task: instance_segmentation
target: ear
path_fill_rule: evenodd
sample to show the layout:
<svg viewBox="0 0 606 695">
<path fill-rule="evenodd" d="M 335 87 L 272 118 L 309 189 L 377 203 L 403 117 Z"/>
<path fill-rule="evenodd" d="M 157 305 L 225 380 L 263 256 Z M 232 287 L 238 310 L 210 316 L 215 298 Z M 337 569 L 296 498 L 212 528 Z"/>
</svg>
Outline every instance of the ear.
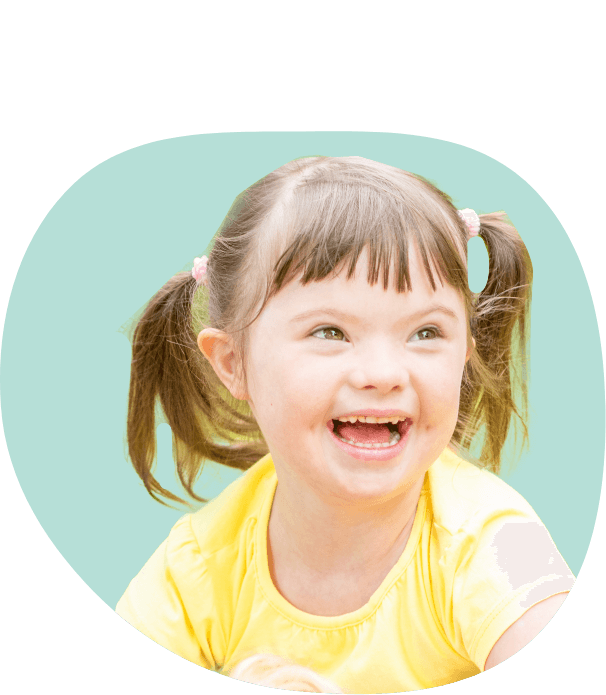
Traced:
<svg viewBox="0 0 606 695">
<path fill-rule="evenodd" d="M 465 362 L 467 362 L 470 358 L 472 353 L 476 346 L 476 342 L 474 338 L 471 338 L 471 343 L 472 343 L 468 348 L 466 353 Z"/>
<path fill-rule="evenodd" d="M 248 395 L 236 354 L 233 339 L 230 335 L 217 329 L 207 328 L 200 332 L 197 339 L 198 346 L 205 357 L 210 363 L 219 378 L 229 391 L 232 396 L 240 400 L 248 400 Z"/>
</svg>

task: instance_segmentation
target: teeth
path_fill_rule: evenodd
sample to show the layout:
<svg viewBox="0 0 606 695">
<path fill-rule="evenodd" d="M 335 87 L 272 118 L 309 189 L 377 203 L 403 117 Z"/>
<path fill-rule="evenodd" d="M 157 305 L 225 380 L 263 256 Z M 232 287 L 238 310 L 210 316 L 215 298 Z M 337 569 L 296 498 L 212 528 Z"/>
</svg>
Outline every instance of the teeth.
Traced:
<svg viewBox="0 0 606 695">
<path fill-rule="evenodd" d="M 363 443 L 355 442 L 351 440 L 339 437 L 344 441 L 350 444 L 359 448 L 387 448 L 395 445 L 399 441 L 401 437 L 398 432 L 391 432 L 389 442 L 385 443 Z"/>
<path fill-rule="evenodd" d="M 345 417 L 335 418 L 339 421 L 353 423 L 357 422 L 376 423 L 382 423 L 380 424 L 389 423 L 396 424 L 403 419 L 396 416 L 392 417 L 383 417 L 361 416 L 349 416 Z"/>
</svg>

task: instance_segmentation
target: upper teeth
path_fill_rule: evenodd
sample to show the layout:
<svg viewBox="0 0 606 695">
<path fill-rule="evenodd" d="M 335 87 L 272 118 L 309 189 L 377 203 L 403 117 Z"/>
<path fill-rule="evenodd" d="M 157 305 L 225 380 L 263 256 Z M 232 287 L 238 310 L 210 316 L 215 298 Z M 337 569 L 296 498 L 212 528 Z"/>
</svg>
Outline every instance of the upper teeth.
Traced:
<svg viewBox="0 0 606 695">
<path fill-rule="evenodd" d="M 356 421 L 360 422 L 373 423 L 389 423 L 396 424 L 402 419 L 396 416 L 392 417 L 382 417 L 360 416 L 351 416 L 347 417 L 342 417 L 336 418 L 338 421 L 345 422 L 355 423 Z"/>
</svg>

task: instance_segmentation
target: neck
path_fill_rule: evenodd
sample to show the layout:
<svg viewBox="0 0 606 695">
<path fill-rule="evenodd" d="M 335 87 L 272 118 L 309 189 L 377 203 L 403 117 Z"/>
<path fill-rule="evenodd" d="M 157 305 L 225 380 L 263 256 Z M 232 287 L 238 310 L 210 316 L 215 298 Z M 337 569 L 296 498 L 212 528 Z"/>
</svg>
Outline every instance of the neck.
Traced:
<svg viewBox="0 0 606 695">
<path fill-rule="evenodd" d="M 268 535 L 268 549 L 273 560 L 279 557 L 282 562 L 311 578 L 323 578 L 345 576 L 361 577 L 393 567 L 402 555 L 411 532 L 423 483 L 422 478 L 403 494 L 384 503 L 366 507 L 362 510 L 345 506 L 333 506 L 316 498 L 307 499 L 299 490 L 294 496 L 278 482 L 269 520 Z"/>
</svg>

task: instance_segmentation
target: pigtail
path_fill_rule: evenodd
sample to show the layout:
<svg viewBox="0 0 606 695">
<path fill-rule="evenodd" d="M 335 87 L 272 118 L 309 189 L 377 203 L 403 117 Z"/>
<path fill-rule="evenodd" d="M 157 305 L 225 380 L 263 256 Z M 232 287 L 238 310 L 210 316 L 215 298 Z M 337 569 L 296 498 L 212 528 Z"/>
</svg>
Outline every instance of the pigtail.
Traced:
<svg viewBox="0 0 606 695">
<path fill-rule="evenodd" d="M 160 485 L 152 473 L 156 460 L 156 408 L 159 403 L 173 434 L 173 455 L 179 480 L 189 495 L 200 502 L 206 501 L 192 491 L 204 460 L 211 460 L 239 469 L 247 469 L 268 451 L 261 434 L 246 404 L 231 397 L 199 350 L 192 324 L 192 301 L 196 292 L 196 282 L 188 272 L 176 274 L 152 299 L 136 326 L 133 337 L 130 387 L 128 402 L 127 432 L 128 452 L 133 465 L 149 494 L 164 505 L 158 495 L 180 503 L 185 501 Z"/>
<path fill-rule="evenodd" d="M 505 219 L 505 212 L 480 215 L 481 226 L 479 234 L 485 242 L 489 257 L 489 274 L 486 286 L 474 299 L 471 317 L 471 334 L 475 342 L 475 348 L 466 366 L 461 392 L 460 416 L 453 440 L 468 451 L 475 436 L 482 430 L 482 448 L 478 458 L 481 464 L 498 473 L 500 468 L 502 450 L 513 422 L 518 444 L 520 433 L 522 449 L 528 440 L 527 415 L 528 346 L 532 272 L 530 257 L 517 231 Z"/>
</svg>

